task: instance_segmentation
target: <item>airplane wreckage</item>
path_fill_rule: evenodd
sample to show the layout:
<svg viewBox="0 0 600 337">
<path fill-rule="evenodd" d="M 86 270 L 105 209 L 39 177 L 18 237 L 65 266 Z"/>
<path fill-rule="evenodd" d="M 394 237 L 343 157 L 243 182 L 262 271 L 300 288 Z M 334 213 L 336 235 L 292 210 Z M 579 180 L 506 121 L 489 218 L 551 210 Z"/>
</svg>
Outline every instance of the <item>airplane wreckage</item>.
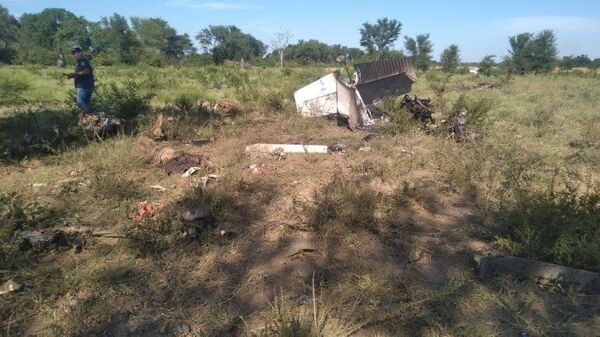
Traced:
<svg viewBox="0 0 600 337">
<path fill-rule="evenodd" d="M 298 112 L 304 117 L 314 117 L 338 114 L 347 118 L 349 129 L 355 129 L 372 125 L 374 122 L 371 111 L 375 104 L 388 95 L 400 95 L 410 92 L 412 85 L 416 80 L 416 72 L 411 58 L 398 58 L 354 65 L 355 72 L 350 82 L 345 81 L 338 70 L 332 72 L 296 91 L 294 97 Z M 350 77 L 344 54 L 339 56 L 335 60 L 345 65 Z"/>
</svg>

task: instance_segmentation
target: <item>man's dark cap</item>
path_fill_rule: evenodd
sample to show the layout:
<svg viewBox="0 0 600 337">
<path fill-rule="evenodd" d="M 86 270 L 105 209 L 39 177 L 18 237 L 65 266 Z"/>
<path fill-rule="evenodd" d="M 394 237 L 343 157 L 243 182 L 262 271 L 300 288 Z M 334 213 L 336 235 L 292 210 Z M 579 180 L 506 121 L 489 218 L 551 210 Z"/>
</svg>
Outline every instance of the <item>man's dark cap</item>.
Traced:
<svg viewBox="0 0 600 337">
<path fill-rule="evenodd" d="M 80 52 L 83 50 L 79 47 L 73 47 L 71 50 L 71 54 L 74 54 L 78 52 Z"/>
</svg>

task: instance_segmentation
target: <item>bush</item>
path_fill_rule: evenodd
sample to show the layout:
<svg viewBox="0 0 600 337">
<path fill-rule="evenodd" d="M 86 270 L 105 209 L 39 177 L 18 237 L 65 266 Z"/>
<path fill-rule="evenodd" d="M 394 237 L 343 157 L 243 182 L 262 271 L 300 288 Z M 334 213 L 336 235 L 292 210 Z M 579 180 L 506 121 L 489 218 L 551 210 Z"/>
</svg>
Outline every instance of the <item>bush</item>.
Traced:
<svg viewBox="0 0 600 337">
<path fill-rule="evenodd" d="M 22 79 L 12 76 L 4 76 L 0 78 L 0 105 L 17 104 L 23 102 L 22 94 L 30 88 L 30 84 L 26 81 Z"/>
<path fill-rule="evenodd" d="M 122 84 L 118 84 L 114 82 L 104 86 L 99 86 L 98 94 L 96 98 L 99 107 L 118 117 L 125 118 L 131 118 L 139 114 L 146 112 L 150 107 L 150 101 L 155 95 L 152 93 L 144 93 L 139 84 L 133 81 L 127 81 Z"/>
<path fill-rule="evenodd" d="M 447 120 L 451 121 L 463 110 L 467 110 L 466 119 L 467 120 L 466 127 L 466 131 L 479 133 L 483 132 L 487 124 L 488 118 L 488 114 L 492 107 L 493 103 L 491 99 L 487 98 L 475 98 L 462 94 L 453 105 Z"/>
<path fill-rule="evenodd" d="M 279 112 L 283 110 L 285 106 L 285 97 L 282 92 L 275 90 L 265 90 L 260 93 L 259 99 L 259 104 L 263 107 L 270 112 Z"/>
<path fill-rule="evenodd" d="M 416 129 L 419 127 L 419 122 L 413 118 L 409 112 L 401 106 L 401 102 L 395 97 L 387 95 L 381 103 L 378 108 L 390 121 L 386 125 L 386 130 L 390 133 L 395 135 L 400 134 L 404 134 Z"/>
<path fill-rule="evenodd" d="M 600 271 L 600 191 L 593 189 L 582 191 L 574 187 L 567 186 L 563 191 L 556 191 L 553 187 L 539 192 L 518 191 L 514 199 L 505 200 L 498 212 L 500 215 L 495 230 L 497 234 L 497 242 L 506 248 L 511 254 L 540 259 L 594 271 Z"/>
</svg>

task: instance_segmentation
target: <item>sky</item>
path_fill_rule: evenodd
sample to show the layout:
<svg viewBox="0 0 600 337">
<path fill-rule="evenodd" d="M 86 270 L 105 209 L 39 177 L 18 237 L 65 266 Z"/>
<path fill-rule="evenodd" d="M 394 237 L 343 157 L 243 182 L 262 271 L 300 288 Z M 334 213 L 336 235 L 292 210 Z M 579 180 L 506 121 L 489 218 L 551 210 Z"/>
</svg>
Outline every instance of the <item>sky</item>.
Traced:
<svg viewBox="0 0 600 337">
<path fill-rule="evenodd" d="M 193 37 L 204 27 L 221 24 L 235 25 L 268 44 L 276 33 L 284 28 L 292 33 L 294 41 L 300 39 L 316 39 L 330 44 L 337 43 L 351 47 L 359 47 L 360 34 L 359 29 L 364 22 L 373 22 L 382 17 L 394 18 L 402 23 L 401 36 L 394 47 L 402 49 L 405 35 L 412 37 L 422 33 L 429 33 L 434 46 L 434 58 L 438 59 L 442 50 L 451 44 L 457 44 L 460 48 L 463 61 L 471 62 L 478 61 L 487 54 L 502 57 L 508 54 L 508 37 L 523 32 L 537 32 L 544 29 L 553 29 L 556 33 L 560 56 L 586 54 L 592 58 L 600 58 L 600 0 L 572 0 L 568 1 L 548 0 L 480 0 L 476 1 L 458 0 L 389 0 L 381 1 L 353 0 L 340 1 L 336 0 L 257 0 L 253 1 L 235 0 L 58 0 L 0 0 L 1 4 L 17 17 L 25 13 L 35 13 L 49 7 L 64 8 L 89 20 L 96 21 L 115 12 L 125 16 L 159 17 L 167 21 L 181 33 L 187 33 Z"/>
</svg>

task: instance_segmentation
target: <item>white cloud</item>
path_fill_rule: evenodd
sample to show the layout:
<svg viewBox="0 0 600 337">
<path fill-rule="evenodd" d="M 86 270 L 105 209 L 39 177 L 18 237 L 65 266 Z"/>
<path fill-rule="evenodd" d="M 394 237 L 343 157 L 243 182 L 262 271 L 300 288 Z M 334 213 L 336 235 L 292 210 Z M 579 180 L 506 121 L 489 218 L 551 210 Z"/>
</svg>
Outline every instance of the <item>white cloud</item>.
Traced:
<svg viewBox="0 0 600 337">
<path fill-rule="evenodd" d="M 568 16 L 526 16 L 522 17 L 516 17 L 492 22 L 493 30 L 504 33 L 536 32 L 545 29 L 551 29 L 560 32 L 579 32 L 596 33 L 600 32 L 600 20 L 595 18 Z"/>
<path fill-rule="evenodd" d="M 190 0 L 171 0 L 168 4 L 179 7 L 192 8 L 214 10 L 241 10 L 258 9 L 258 7 L 241 4 L 237 3 L 217 2 L 202 2 Z"/>
</svg>

